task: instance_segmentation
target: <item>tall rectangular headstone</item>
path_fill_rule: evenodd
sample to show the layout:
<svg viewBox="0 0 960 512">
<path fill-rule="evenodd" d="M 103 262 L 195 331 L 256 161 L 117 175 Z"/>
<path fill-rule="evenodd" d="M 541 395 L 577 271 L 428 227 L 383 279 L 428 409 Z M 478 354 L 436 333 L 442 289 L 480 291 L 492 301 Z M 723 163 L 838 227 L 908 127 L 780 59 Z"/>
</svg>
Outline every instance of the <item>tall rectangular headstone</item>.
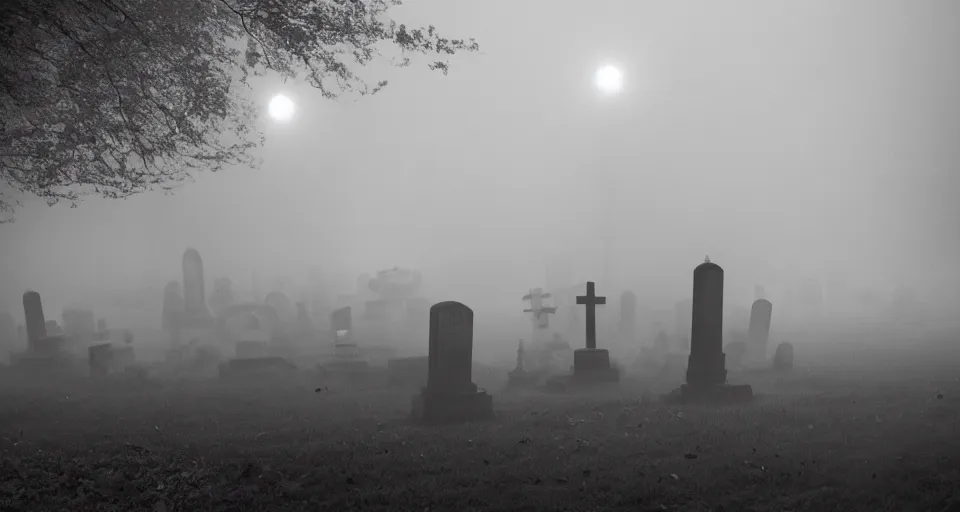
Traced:
<svg viewBox="0 0 960 512">
<path fill-rule="evenodd" d="M 708 401 L 730 402 L 747 401 L 753 397 L 752 388 L 748 385 L 726 385 L 726 376 L 725 355 L 723 351 L 723 295 L 724 271 L 720 266 L 707 260 L 695 268 L 693 279 L 692 323 L 686 382 L 679 389 L 665 398 L 685 402 Z"/>
<path fill-rule="evenodd" d="M 190 318 L 205 317 L 211 316 L 206 304 L 205 287 L 203 264 L 200 254 L 194 248 L 188 248 L 183 255 L 182 262 L 183 294 L 185 315 Z"/>
<path fill-rule="evenodd" d="M 25 292 L 22 297 L 25 318 L 25 322 L 28 341 L 28 350 L 35 350 L 38 342 L 39 342 L 47 337 L 46 323 L 42 306 L 42 302 L 39 293 L 32 291 Z"/>
<path fill-rule="evenodd" d="M 688 361 L 687 383 L 692 386 L 719 386 L 726 382 L 725 358 L 723 352 L 723 269 L 714 263 L 706 262 L 694 269 L 694 276 L 690 354 Z"/>
<path fill-rule="evenodd" d="M 754 301 L 751 308 L 749 326 L 747 338 L 748 342 L 748 346 L 747 350 L 749 358 L 755 361 L 764 361 L 766 358 L 766 354 L 770 331 L 772 312 L 772 304 L 769 300 L 763 299 L 759 299 Z"/>
<path fill-rule="evenodd" d="M 487 418 L 493 416 L 492 397 L 472 383 L 473 311 L 462 303 L 449 301 L 436 304 L 430 308 L 428 369 L 427 384 L 422 393 L 413 399 L 412 416 L 427 422 L 468 420 Z"/>
<path fill-rule="evenodd" d="M 450 301 L 436 304 L 430 310 L 429 358 L 427 387 L 429 392 L 445 391 L 471 393 L 477 390 L 476 385 L 472 383 L 473 314 L 471 309 L 458 302 Z"/>
</svg>

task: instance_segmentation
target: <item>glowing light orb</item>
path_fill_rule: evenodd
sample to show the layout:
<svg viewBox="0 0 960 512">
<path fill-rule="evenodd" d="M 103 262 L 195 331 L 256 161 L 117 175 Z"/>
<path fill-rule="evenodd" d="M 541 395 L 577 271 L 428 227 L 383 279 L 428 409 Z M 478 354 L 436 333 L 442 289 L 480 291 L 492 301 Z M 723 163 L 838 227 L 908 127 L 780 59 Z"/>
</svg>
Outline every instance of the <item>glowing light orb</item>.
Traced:
<svg viewBox="0 0 960 512">
<path fill-rule="evenodd" d="M 596 72 L 595 77 L 595 86 L 602 92 L 608 94 L 613 94 L 617 92 L 622 88 L 623 82 L 623 77 L 621 71 L 617 68 L 611 65 L 600 67 Z"/>
<path fill-rule="evenodd" d="M 282 94 L 276 94 L 270 101 L 268 107 L 268 112 L 271 118 L 279 122 L 286 122 L 293 118 L 296 109 L 293 101 L 288 97 Z"/>
</svg>

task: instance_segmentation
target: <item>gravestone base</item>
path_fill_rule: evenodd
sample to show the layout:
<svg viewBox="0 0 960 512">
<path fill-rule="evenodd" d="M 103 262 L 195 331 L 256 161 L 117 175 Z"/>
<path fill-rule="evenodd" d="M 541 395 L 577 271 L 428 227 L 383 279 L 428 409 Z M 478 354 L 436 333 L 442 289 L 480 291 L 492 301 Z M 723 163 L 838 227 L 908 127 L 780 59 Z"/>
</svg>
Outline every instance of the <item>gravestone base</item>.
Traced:
<svg viewBox="0 0 960 512">
<path fill-rule="evenodd" d="M 725 364 L 725 354 L 721 353 L 708 356 L 695 356 L 691 354 L 688 359 L 686 375 L 686 382 L 690 385 L 704 387 L 719 386 L 723 385 L 726 381 L 727 372 Z"/>
<path fill-rule="evenodd" d="M 218 373 L 221 380 L 233 382 L 256 380 L 272 380 L 288 378 L 296 372 L 297 367 L 285 359 L 278 357 L 263 357 L 259 358 L 236 358 L 220 364 L 218 368 Z"/>
<path fill-rule="evenodd" d="M 492 419 L 494 415 L 493 410 L 492 396 L 483 391 L 456 393 L 432 393 L 425 390 L 412 398 L 411 417 L 414 421 L 429 424 L 448 423 Z"/>
<path fill-rule="evenodd" d="M 662 397 L 663 401 L 673 404 L 718 404 L 743 403 L 751 401 L 753 397 L 752 386 L 744 384 L 700 385 L 683 384 L 676 390 Z"/>
<path fill-rule="evenodd" d="M 615 383 L 619 382 L 619 371 L 610 365 L 609 351 L 605 349 L 579 349 L 574 352 L 574 361 L 573 374 L 569 383 L 579 387 L 597 384 Z"/>
</svg>

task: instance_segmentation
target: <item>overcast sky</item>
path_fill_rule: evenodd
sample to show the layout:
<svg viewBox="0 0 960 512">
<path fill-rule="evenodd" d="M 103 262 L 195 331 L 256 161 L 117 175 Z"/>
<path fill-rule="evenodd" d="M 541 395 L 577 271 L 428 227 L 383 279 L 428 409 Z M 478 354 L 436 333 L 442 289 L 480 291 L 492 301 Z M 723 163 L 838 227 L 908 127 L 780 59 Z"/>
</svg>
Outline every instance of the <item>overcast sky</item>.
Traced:
<svg viewBox="0 0 960 512">
<path fill-rule="evenodd" d="M 206 263 L 208 290 L 214 277 L 229 275 L 244 289 L 252 273 L 302 275 L 312 268 L 340 276 L 345 288 L 357 273 L 397 265 L 422 268 L 436 300 L 518 300 L 528 287 L 543 285 L 549 269 L 560 280 L 601 279 L 606 239 L 614 249 L 609 272 L 616 281 L 671 302 L 689 293 L 691 270 L 707 254 L 727 270 L 728 296 L 748 302 L 757 283 L 775 292 L 808 277 L 887 289 L 902 283 L 943 298 L 957 288 L 960 134 L 960 4 L 954 0 L 740 0 L 712 1 L 410 0 L 394 17 L 415 24 L 433 24 L 449 36 L 477 38 L 482 52 L 455 57 L 448 77 L 428 71 L 424 59 L 403 70 L 376 65 L 371 76 L 390 78 L 390 86 L 374 97 L 328 102 L 310 88 L 267 79 L 255 93 L 264 104 L 277 91 L 294 96 L 300 109 L 294 122 L 281 126 L 262 119 L 268 138 L 261 167 L 199 176 L 173 196 L 151 194 L 120 201 L 89 199 L 77 209 L 29 202 L 14 224 L 0 226 L 0 306 L 18 312 L 21 292 L 38 289 L 49 304 L 81 303 L 92 288 L 133 290 L 179 277 L 180 256 L 188 245 L 199 249 Z M 594 70 L 609 62 L 624 70 L 625 88 L 617 97 L 603 97 L 592 84 Z"/>
</svg>

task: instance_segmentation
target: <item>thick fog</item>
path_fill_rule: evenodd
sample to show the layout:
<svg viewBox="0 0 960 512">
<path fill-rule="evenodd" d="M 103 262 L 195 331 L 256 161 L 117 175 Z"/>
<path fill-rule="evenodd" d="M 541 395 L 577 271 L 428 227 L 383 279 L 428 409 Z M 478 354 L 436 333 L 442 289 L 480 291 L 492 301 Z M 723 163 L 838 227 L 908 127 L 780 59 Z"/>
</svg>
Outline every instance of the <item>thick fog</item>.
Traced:
<svg viewBox="0 0 960 512">
<path fill-rule="evenodd" d="M 21 292 L 36 289 L 55 318 L 69 304 L 107 305 L 147 296 L 158 303 L 166 280 L 179 279 L 183 249 L 194 246 L 204 257 L 208 293 L 214 277 L 231 276 L 240 295 L 249 293 L 255 273 L 265 289 L 278 286 L 282 277 L 295 299 L 297 283 L 318 275 L 333 294 L 352 292 L 355 275 L 398 265 L 421 270 L 430 300 L 459 300 L 477 309 L 477 315 L 520 314 L 522 295 L 533 286 L 568 286 L 588 279 L 636 290 L 648 304 L 661 301 L 666 309 L 690 293 L 692 268 L 707 256 L 725 268 L 728 302 L 748 307 L 756 284 L 783 298 L 813 279 L 840 299 L 827 305 L 840 312 L 869 291 L 889 296 L 899 288 L 911 288 L 932 312 L 957 311 L 960 157 L 960 4 L 953 0 L 899 1 L 597 1 L 419 0 L 399 9 L 394 16 L 413 24 L 435 24 L 449 36 L 477 38 L 482 51 L 453 58 L 449 76 L 427 71 L 423 59 L 402 70 L 381 64 L 364 73 L 392 82 L 377 96 L 326 101 L 310 87 L 266 78 L 253 93 L 262 104 L 279 91 L 296 99 L 298 116 L 286 125 L 260 119 L 267 138 L 260 168 L 199 175 L 172 195 L 154 193 L 117 201 L 90 198 L 74 209 L 29 198 L 13 223 L 0 227 L 0 307 L 19 314 Z M 593 85 L 594 70 L 608 62 L 622 68 L 626 85 L 618 95 L 604 96 Z"/>
</svg>

